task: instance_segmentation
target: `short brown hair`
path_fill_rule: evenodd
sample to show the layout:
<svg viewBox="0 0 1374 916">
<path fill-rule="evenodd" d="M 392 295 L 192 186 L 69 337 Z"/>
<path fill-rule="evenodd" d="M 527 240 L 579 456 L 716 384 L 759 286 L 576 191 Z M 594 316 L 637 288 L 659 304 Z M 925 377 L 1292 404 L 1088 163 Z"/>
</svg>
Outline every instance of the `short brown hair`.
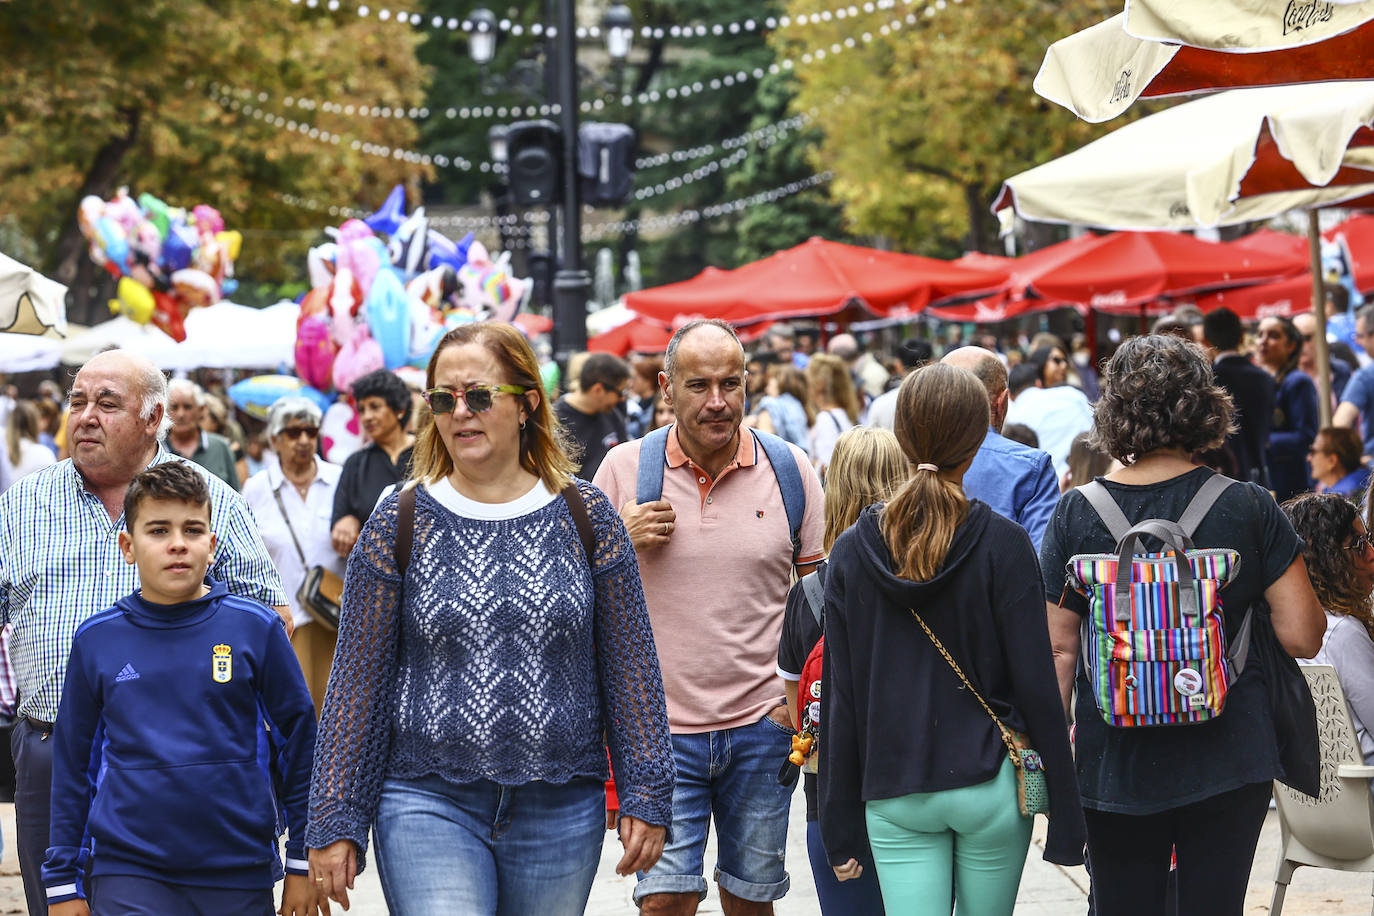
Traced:
<svg viewBox="0 0 1374 916">
<path fill-rule="evenodd" d="M 1190 453 L 1217 449 L 1235 429 L 1233 400 L 1227 391 L 1215 383 L 1211 364 L 1200 346 L 1176 336 L 1152 334 L 1126 339 L 1106 365 L 1099 399 L 1094 409 L 1094 429 L 1090 443 L 1126 465 L 1149 453 L 1163 448 L 1180 448 Z"/>
<path fill-rule="evenodd" d="M 1322 450 L 1334 456 L 1343 469 L 1347 474 L 1360 468 L 1363 451 L 1363 443 L 1355 430 L 1345 427 L 1327 426 L 1319 430 L 1316 440 L 1323 444 Z"/>
<path fill-rule="evenodd" d="M 132 533 L 141 504 L 147 500 L 175 501 L 197 506 L 204 506 L 209 517 L 211 510 L 211 501 L 209 487 L 205 478 L 190 462 L 174 459 L 149 467 L 135 476 L 126 491 L 123 507 L 126 529 Z"/>
</svg>

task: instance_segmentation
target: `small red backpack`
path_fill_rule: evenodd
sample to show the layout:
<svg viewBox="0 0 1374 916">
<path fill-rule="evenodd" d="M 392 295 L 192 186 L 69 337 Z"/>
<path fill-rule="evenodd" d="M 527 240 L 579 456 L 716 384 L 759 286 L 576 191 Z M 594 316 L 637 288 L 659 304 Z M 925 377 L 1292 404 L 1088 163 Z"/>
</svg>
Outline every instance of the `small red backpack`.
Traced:
<svg viewBox="0 0 1374 916">
<path fill-rule="evenodd" d="M 817 772 L 821 719 L 822 667 L 825 638 L 823 634 L 810 651 L 803 665 L 798 686 L 798 733 L 792 737 L 792 750 L 779 775 L 780 784 L 792 785 L 800 768 L 812 773 Z M 823 631 L 823 591 L 817 571 L 813 571 L 800 579 L 806 603 Z"/>
</svg>

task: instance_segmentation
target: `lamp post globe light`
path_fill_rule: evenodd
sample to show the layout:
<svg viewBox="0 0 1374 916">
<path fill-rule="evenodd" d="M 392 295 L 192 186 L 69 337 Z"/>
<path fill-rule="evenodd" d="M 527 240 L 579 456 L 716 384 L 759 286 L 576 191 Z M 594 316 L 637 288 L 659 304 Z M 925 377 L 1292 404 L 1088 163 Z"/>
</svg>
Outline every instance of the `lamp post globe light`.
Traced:
<svg viewBox="0 0 1374 916">
<path fill-rule="evenodd" d="M 469 51 L 471 58 L 483 71 L 494 56 L 497 37 L 497 20 L 492 12 L 484 7 L 479 7 L 472 11 L 468 18 L 472 25 L 469 41 Z"/>
<path fill-rule="evenodd" d="M 634 22 L 633 15 L 628 6 L 622 3 L 615 3 L 608 8 L 602 20 L 602 28 L 608 55 L 617 64 L 623 63 L 629 55 L 633 43 L 634 33 Z"/>
</svg>

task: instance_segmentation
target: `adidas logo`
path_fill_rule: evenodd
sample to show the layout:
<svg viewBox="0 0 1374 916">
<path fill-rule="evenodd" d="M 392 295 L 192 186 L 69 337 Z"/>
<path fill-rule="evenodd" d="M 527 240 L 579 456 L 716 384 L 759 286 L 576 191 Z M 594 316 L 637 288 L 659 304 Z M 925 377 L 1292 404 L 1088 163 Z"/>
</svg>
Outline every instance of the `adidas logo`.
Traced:
<svg viewBox="0 0 1374 916">
<path fill-rule="evenodd" d="M 130 681 L 140 678 L 140 674 L 136 671 L 130 663 L 126 663 L 118 673 L 115 679 L 118 682 Z"/>
</svg>

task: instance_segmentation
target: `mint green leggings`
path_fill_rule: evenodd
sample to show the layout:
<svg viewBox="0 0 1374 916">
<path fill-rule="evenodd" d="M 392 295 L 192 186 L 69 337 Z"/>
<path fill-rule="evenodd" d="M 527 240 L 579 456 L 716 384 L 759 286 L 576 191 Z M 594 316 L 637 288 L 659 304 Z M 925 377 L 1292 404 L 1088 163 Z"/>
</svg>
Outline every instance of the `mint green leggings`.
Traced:
<svg viewBox="0 0 1374 916">
<path fill-rule="evenodd" d="M 1032 818 L 1023 817 L 1017 808 L 1014 770 L 1009 760 L 1004 760 L 996 778 L 975 786 L 930 793 L 922 793 L 866 802 L 866 822 L 886 912 L 921 916 L 949 916 L 951 898 L 957 898 L 958 912 L 970 916 L 995 916 L 1012 914 L 1031 836 Z"/>
</svg>

